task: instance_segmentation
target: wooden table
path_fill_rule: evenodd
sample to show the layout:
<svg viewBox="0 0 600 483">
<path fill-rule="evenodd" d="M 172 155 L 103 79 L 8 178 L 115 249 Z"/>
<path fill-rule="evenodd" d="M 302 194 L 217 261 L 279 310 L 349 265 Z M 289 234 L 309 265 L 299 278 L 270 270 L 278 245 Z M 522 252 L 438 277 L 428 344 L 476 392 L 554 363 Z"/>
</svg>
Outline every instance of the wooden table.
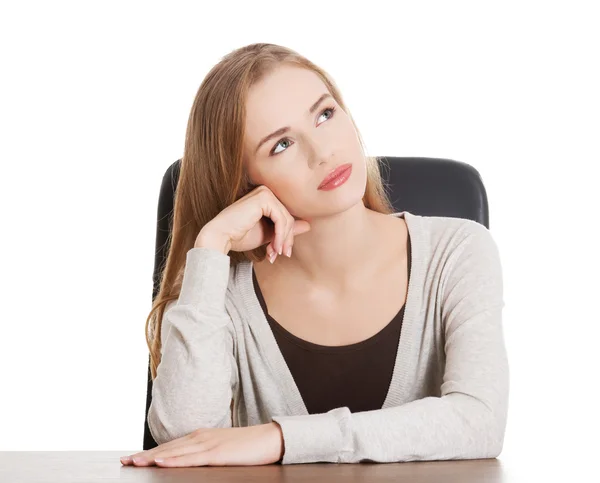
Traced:
<svg viewBox="0 0 600 483">
<path fill-rule="evenodd" d="M 262 483 L 275 482 L 351 482 L 364 481 L 369 483 L 406 481 L 411 483 L 434 482 L 461 482 L 511 483 L 520 479 L 510 479 L 500 459 L 390 463 L 335 464 L 317 463 L 311 464 L 232 467 L 161 468 L 156 466 L 146 467 L 123 466 L 119 460 L 121 456 L 135 451 L 120 451 L 26 452 L 12 451 L 0 452 L 0 483 L 44 483 L 51 482 L 69 483 L 104 482 L 118 480 L 130 482 L 258 482 Z"/>
</svg>

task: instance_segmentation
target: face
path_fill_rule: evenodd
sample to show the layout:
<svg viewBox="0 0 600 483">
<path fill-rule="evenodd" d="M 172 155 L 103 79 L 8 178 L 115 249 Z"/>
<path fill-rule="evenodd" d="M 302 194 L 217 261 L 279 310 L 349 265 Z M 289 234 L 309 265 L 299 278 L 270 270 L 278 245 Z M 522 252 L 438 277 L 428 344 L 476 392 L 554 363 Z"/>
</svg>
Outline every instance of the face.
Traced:
<svg viewBox="0 0 600 483">
<path fill-rule="evenodd" d="M 247 102 L 246 136 L 244 142 L 244 163 L 253 184 L 267 186 L 284 205 L 294 217 L 307 220 L 327 216 L 344 211 L 361 201 L 365 192 L 367 176 L 365 159 L 353 124 L 348 116 L 330 95 L 324 98 L 310 111 L 311 107 L 325 94 L 329 94 L 326 86 L 316 74 L 306 69 L 282 65 L 250 89 Z M 324 178 L 336 168 L 348 164 L 352 165 L 352 172 L 346 182 L 331 190 L 318 189 Z M 283 127 L 289 127 L 288 131 L 274 135 L 261 144 L 264 138 Z"/>
</svg>

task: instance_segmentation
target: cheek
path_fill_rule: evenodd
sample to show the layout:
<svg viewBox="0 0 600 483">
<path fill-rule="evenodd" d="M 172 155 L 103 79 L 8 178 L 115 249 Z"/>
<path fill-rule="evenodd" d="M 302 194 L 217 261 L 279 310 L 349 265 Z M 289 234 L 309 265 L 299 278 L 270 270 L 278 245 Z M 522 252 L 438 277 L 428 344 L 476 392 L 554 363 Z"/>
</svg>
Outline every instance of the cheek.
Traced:
<svg viewBox="0 0 600 483">
<path fill-rule="evenodd" d="M 271 177 L 269 181 L 266 185 L 271 189 L 276 196 L 292 214 L 296 212 L 299 207 L 305 205 L 307 201 L 306 199 L 308 190 L 307 186 L 310 185 L 309 181 L 304 179 L 299 176 L 291 176 L 287 175 L 285 176 Z"/>
<path fill-rule="evenodd" d="M 285 176 L 280 176 L 272 179 L 270 185 L 272 190 L 281 201 L 287 200 L 292 201 L 297 198 L 304 196 L 306 183 L 300 176 L 293 176 L 287 175 Z"/>
</svg>

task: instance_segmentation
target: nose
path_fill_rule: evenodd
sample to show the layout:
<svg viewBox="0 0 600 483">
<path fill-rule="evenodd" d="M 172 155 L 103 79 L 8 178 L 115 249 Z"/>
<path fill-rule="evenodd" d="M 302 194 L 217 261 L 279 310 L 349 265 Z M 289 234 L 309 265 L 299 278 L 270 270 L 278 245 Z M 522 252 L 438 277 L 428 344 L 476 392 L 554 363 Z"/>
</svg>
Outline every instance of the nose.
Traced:
<svg viewBox="0 0 600 483">
<path fill-rule="evenodd" d="M 323 165 L 328 165 L 326 164 L 335 165 L 334 155 L 334 151 L 328 143 L 325 142 L 320 144 L 313 144 L 310 153 L 309 151 L 308 163 L 310 169 L 315 169 Z"/>
</svg>

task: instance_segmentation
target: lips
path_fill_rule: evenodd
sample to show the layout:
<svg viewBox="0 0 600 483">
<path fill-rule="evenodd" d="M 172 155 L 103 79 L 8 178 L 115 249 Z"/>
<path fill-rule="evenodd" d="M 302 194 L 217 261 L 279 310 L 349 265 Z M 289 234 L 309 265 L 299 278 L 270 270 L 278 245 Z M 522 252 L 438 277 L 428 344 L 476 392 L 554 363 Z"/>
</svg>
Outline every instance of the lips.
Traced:
<svg viewBox="0 0 600 483">
<path fill-rule="evenodd" d="M 348 164 L 341 165 L 336 168 L 325 177 L 321 183 L 318 188 L 320 189 L 327 184 L 348 170 L 353 165 L 350 163 L 346 163 Z"/>
</svg>

